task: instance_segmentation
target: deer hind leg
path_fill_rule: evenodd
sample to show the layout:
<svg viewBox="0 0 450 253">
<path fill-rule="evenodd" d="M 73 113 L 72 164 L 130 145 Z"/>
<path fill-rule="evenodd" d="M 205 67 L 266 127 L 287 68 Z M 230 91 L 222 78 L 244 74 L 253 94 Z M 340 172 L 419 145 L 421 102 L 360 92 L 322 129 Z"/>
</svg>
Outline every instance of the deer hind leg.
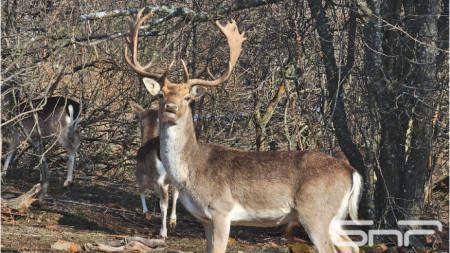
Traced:
<svg viewBox="0 0 450 253">
<path fill-rule="evenodd" d="M 358 253 L 360 252 L 358 247 L 347 235 L 343 234 L 342 228 L 341 230 L 340 228 L 341 233 L 334 235 L 334 240 L 340 243 L 342 245 L 336 246 L 339 250 L 339 252 L 344 253 Z"/>
<path fill-rule="evenodd" d="M 316 247 L 319 253 L 335 253 L 337 252 L 331 239 L 329 235 L 328 226 L 316 226 L 312 225 L 314 226 L 305 226 L 305 228 L 310 238 Z"/>
<path fill-rule="evenodd" d="M 79 133 L 76 131 L 79 120 L 79 118 L 75 119 L 73 105 L 68 105 L 69 114 L 66 118 L 68 126 L 65 132 L 65 135 L 63 136 L 60 135 L 59 141 L 62 146 L 67 150 L 68 154 L 67 168 L 68 172 L 67 177 L 63 185 L 65 188 L 72 182 L 73 178 L 73 172 L 76 153 L 80 143 Z"/>
<path fill-rule="evenodd" d="M 63 185 L 65 187 L 66 187 L 71 183 L 73 179 L 73 175 L 74 165 L 76 154 L 80 143 L 78 133 L 74 132 L 76 133 L 68 133 L 68 136 L 60 139 L 61 146 L 66 149 L 68 153 L 67 168 L 68 172 L 67 173 L 67 177 Z"/>
<path fill-rule="evenodd" d="M 145 194 L 145 188 L 142 189 L 144 190 L 139 191 L 141 201 L 142 205 L 143 214 L 145 215 L 146 219 L 150 220 L 151 219 L 151 215 L 148 210 L 146 203 Z"/>
<path fill-rule="evenodd" d="M 144 174 L 140 173 L 142 167 L 146 165 L 145 164 L 138 160 L 137 163 L 136 173 L 135 173 L 138 185 L 138 190 L 140 197 L 142 205 L 142 209 L 144 216 L 145 214 L 146 219 L 150 220 L 151 219 L 151 215 L 147 207 L 145 196 L 145 192 L 149 185 L 153 185 L 153 181 L 150 181 L 148 177 Z"/>
<path fill-rule="evenodd" d="M 290 221 L 292 222 L 288 222 L 284 230 L 284 231 L 286 235 L 286 239 L 287 237 L 288 242 L 292 243 L 296 242 L 296 239 L 293 233 L 293 229 L 294 227 L 299 225 L 298 221 Z"/>
<path fill-rule="evenodd" d="M 170 218 L 170 224 L 169 222 L 170 227 L 170 231 L 173 232 L 175 231 L 176 223 L 177 222 L 176 219 L 177 219 L 176 214 L 176 209 L 177 201 L 179 194 L 178 190 L 173 186 L 172 187 L 172 208 Z"/>
<path fill-rule="evenodd" d="M 326 215 L 330 213 L 323 213 L 319 215 L 316 208 L 320 208 L 323 210 L 327 207 L 322 207 L 307 205 L 303 205 L 305 206 L 301 206 L 297 209 L 299 216 L 299 221 L 303 226 L 307 232 L 311 240 L 317 249 L 318 253 L 335 253 L 337 252 L 331 239 L 330 234 L 330 224 L 333 218 L 331 215 Z"/>
<path fill-rule="evenodd" d="M 66 187 L 72 182 L 73 178 L 73 173 L 74 165 L 76 154 L 76 152 L 74 152 L 68 151 L 69 155 L 67 163 L 67 167 L 68 171 L 67 177 L 63 185 L 65 187 Z"/>
<path fill-rule="evenodd" d="M 330 236 L 334 242 L 334 243 L 341 253 L 355 253 L 359 252 L 359 248 L 345 233 L 342 229 L 340 222 L 341 220 L 345 220 L 347 214 L 349 199 L 347 195 L 343 201 L 339 210 L 335 216 L 332 220 L 330 224 L 329 230 Z"/>
</svg>

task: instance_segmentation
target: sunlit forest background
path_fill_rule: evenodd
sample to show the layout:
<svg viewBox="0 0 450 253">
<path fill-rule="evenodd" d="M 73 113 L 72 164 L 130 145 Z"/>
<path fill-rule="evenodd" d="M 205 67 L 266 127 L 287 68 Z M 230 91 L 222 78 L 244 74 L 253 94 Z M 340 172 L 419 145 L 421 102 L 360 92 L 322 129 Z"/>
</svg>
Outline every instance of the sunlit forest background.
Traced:
<svg viewBox="0 0 450 253">
<path fill-rule="evenodd" d="M 448 1 L 379 1 L 375 0 L 293 1 L 272 0 L 262 1 L 195 0 L 187 1 L 150 0 L 144 1 L 100 1 L 6 0 L 1 2 L 1 41 L 2 99 L 13 93 L 17 103 L 28 103 L 32 100 L 52 96 L 63 96 L 80 102 L 83 106 L 80 127 L 82 141 L 75 163 L 75 184 L 84 178 L 104 179 L 121 184 L 135 185 L 134 175 L 136 150 L 139 146 L 139 126 L 129 104 L 131 100 L 146 108 L 156 102 L 142 84 L 141 78 L 128 67 L 123 58 L 125 40 L 132 17 L 142 7 L 151 6 L 156 14 L 140 29 L 144 32 L 139 38 L 139 53 L 141 62 L 152 62 L 151 72 L 162 73 L 171 61 L 176 60 L 169 79 L 181 82 L 183 72 L 180 59 L 184 59 L 193 78 L 210 79 L 207 67 L 215 77 L 224 73 L 228 63 L 228 44 L 213 22 L 218 19 L 223 24 L 230 18 L 235 19 L 240 30 L 246 33 L 243 51 L 229 80 L 216 88 L 209 88 L 204 96 L 194 104 L 196 132 L 199 141 L 252 150 L 313 150 L 329 154 L 342 149 L 350 162 L 364 177 L 364 195 L 361 202 L 360 218 L 375 220 L 376 227 L 395 227 L 397 219 L 438 219 L 448 226 L 448 210 L 449 58 Z M 2 108 L 2 162 L 5 157 L 10 140 L 9 126 L 20 120 L 16 107 Z M 64 172 L 66 160 L 64 150 L 49 146 L 46 154 L 52 170 Z M 24 141 L 22 151 L 16 157 L 16 168 L 35 169 L 39 166 Z M 442 187 L 448 190 L 442 195 L 433 195 Z M 2 179 L 5 186 L 9 182 L 7 177 Z"/>
</svg>

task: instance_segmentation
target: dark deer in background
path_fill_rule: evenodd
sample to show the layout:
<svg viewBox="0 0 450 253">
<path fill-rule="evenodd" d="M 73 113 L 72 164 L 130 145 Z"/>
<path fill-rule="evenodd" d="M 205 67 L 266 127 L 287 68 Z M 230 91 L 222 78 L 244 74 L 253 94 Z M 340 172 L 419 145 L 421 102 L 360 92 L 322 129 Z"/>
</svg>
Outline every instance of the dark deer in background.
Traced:
<svg viewBox="0 0 450 253">
<path fill-rule="evenodd" d="M 73 171 L 76 154 L 80 143 L 80 135 L 78 131 L 78 125 L 80 120 L 81 108 L 80 104 L 71 99 L 60 97 L 50 97 L 43 99 L 31 101 L 32 107 L 26 103 L 18 105 L 15 111 L 24 112 L 24 118 L 14 123 L 11 123 L 12 139 L 2 171 L 2 178 L 6 175 L 8 168 L 12 161 L 16 150 L 22 140 L 27 140 L 36 149 L 41 161 L 41 176 L 42 190 L 38 196 L 41 201 L 44 197 L 48 188 L 50 173 L 44 156 L 43 141 L 52 144 L 56 141 L 66 150 L 69 156 L 67 163 L 67 167 L 68 171 L 64 186 L 68 186 L 73 179 Z M 34 113 L 26 113 L 35 108 L 41 108 Z M 5 103 L 11 108 L 13 101 L 10 100 Z"/>
<path fill-rule="evenodd" d="M 211 81 L 190 78 L 185 64 L 182 60 L 184 75 L 184 83 L 172 83 L 167 78 L 171 64 L 162 75 L 147 72 L 137 61 L 137 43 L 139 26 L 153 14 L 151 12 L 142 18 L 143 8 L 136 17 L 130 29 L 130 36 L 126 41 L 132 53 L 132 59 L 129 59 L 125 48 L 125 59 L 133 70 L 144 77 L 144 83 L 150 94 L 158 96 L 159 108 L 161 158 L 169 178 L 179 191 L 181 201 L 187 210 L 203 223 L 206 235 L 208 252 L 225 252 L 231 225 L 267 227 L 285 224 L 292 226 L 300 222 L 303 226 L 320 253 L 336 252 L 336 246 L 342 252 L 359 252 L 358 248 L 341 229 L 340 221 L 350 214 L 351 219 L 356 219 L 362 183 L 360 175 L 354 168 L 323 153 L 308 151 L 274 151 L 264 152 L 248 151 L 212 144 L 197 143 L 194 129 L 192 112 L 188 103 L 204 94 L 203 86 L 216 86 L 228 79 L 240 54 L 244 35 L 239 33 L 235 21 L 223 26 L 216 22 L 219 29 L 226 36 L 230 49 L 230 59 L 227 71 L 218 79 Z M 336 245 L 337 241 L 351 245 L 346 247 Z"/>
<path fill-rule="evenodd" d="M 138 149 L 137 156 L 136 178 L 138 183 L 143 212 L 147 218 L 151 218 L 146 204 L 145 195 L 145 190 L 153 188 L 158 193 L 160 198 L 161 218 L 161 227 L 159 235 L 163 238 L 167 238 L 167 229 L 166 222 L 169 199 L 169 184 L 165 169 L 159 157 L 159 150 L 158 121 L 158 109 L 145 109 L 133 102 L 130 102 L 133 113 L 140 119 L 141 139 L 142 146 Z M 178 197 L 178 192 L 175 187 L 172 187 L 172 209 L 170 217 L 170 227 L 172 231 L 175 229 L 176 223 L 176 204 Z"/>
</svg>

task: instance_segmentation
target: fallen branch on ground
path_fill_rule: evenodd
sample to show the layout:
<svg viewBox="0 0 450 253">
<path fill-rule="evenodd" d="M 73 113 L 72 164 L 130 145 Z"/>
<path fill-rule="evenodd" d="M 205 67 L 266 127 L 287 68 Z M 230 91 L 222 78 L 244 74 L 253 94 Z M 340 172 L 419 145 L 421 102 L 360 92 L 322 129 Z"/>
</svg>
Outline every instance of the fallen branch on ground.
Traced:
<svg viewBox="0 0 450 253">
<path fill-rule="evenodd" d="M 98 243 L 88 243 L 84 245 L 84 249 L 89 251 L 90 250 L 94 251 L 107 252 L 149 252 L 160 251 L 166 249 L 167 245 L 163 240 L 159 239 L 147 239 L 140 237 L 131 237 L 126 239 L 113 241 L 109 241 Z"/>
<path fill-rule="evenodd" d="M 27 192 L 20 196 L 16 198 L 11 199 L 7 199 L 1 198 L 1 206 L 4 207 L 11 209 L 11 210 L 16 212 L 21 213 L 25 212 L 31 205 L 32 203 L 36 201 L 35 196 L 39 193 L 41 189 L 41 185 L 40 184 L 36 184 Z"/>
</svg>

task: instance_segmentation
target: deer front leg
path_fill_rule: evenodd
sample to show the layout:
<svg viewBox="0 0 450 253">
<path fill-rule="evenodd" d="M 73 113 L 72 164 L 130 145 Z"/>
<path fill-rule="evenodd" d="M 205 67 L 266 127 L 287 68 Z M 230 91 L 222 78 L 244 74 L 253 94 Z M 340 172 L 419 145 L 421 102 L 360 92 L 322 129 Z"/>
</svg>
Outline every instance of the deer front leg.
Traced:
<svg viewBox="0 0 450 253">
<path fill-rule="evenodd" d="M 37 150 L 40 160 L 40 165 L 39 163 L 40 169 L 40 179 L 42 188 L 41 189 L 37 196 L 38 200 L 43 203 L 45 196 L 49 186 L 50 176 L 50 172 L 45 158 L 43 154 L 44 152 L 42 143 L 39 139 L 39 141 L 37 141 Z"/>
<path fill-rule="evenodd" d="M 158 183 L 158 190 L 160 197 L 161 220 L 161 227 L 160 232 L 159 234 L 162 239 L 167 238 L 167 230 L 166 223 L 168 204 L 169 200 L 169 196 L 167 188 L 163 183 Z"/>
<path fill-rule="evenodd" d="M 21 135 L 15 132 L 14 132 L 12 137 L 12 141 L 9 148 L 8 153 L 6 160 L 2 169 L 1 176 L 2 177 L 6 176 L 7 170 L 10 164 L 14 157 L 15 152 L 21 141 Z"/>
<path fill-rule="evenodd" d="M 6 176 L 7 170 L 10 163 L 14 156 L 15 150 L 16 149 L 11 149 L 13 150 L 10 150 L 6 160 L 2 169 L 1 176 L 2 177 Z"/>
<path fill-rule="evenodd" d="M 213 218 L 213 234 L 212 238 L 213 244 L 213 248 L 212 252 L 215 253 L 225 253 L 227 246 L 229 235 L 230 229 L 230 225 L 231 221 L 229 215 L 219 214 L 221 215 L 215 215 Z"/>
<path fill-rule="evenodd" d="M 49 186 L 50 177 L 50 173 L 47 162 L 46 161 L 43 157 L 40 163 L 40 168 L 41 184 L 42 188 L 37 197 L 39 201 L 43 202 L 47 191 Z"/>
<path fill-rule="evenodd" d="M 207 245 L 207 253 L 212 253 L 213 247 L 213 227 L 211 223 L 202 223 L 204 228 L 206 237 Z"/>
<path fill-rule="evenodd" d="M 172 187 L 172 208 L 170 218 L 170 224 L 169 222 L 170 227 L 170 231 L 173 232 L 175 231 L 176 223 L 176 209 L 177 201 L 179 193 L 177 189 L 173 186 Z"/>
</svg>

